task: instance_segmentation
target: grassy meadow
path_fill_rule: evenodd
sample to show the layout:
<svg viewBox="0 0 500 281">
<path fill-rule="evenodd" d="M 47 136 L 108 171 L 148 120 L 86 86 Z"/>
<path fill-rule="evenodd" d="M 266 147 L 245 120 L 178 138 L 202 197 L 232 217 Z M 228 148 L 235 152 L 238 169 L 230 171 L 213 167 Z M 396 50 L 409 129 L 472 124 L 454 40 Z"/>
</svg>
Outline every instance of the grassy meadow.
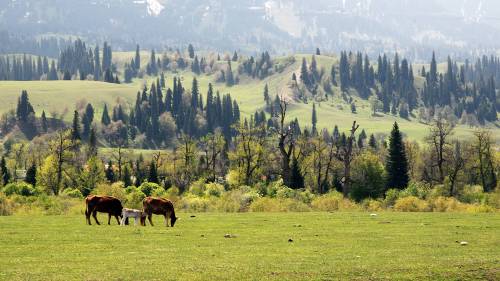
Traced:
<svg viewBox="0 0 500 281">
<path fill-rule="evenodd" d="M 0 280 L 430 280 L 500 280 L 500 214 L 424 213 L 408 213 L 382 212 L 375 216 L 362 212 L 349 213 L 339 212 L 305 213 L 238 213 L 230 214 L 208 213 L 180 213 L 180 219 L 174 228 L 166 228 L 162 223 L 162 217 L 154 216 L 155 227 L 140 227 L 111 225 L 87 226 L 83 215 L 59 216 L 22 216 L 0 217 Z M 99 220 L 104 223 L 107 216 L 100 214 Z M 466 240 L 468 245 L 459 245 Z M 232 238 L 224 238 L 229 233 Z"/>
</svg>

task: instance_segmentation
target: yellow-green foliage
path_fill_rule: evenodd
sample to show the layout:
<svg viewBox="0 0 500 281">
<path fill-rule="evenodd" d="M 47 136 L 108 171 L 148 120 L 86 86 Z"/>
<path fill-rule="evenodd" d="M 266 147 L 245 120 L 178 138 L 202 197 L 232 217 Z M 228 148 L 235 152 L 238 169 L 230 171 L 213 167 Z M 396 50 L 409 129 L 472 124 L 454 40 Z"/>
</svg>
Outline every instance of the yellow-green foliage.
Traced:
<svg viewBox="0 0 500 281">
<path fill-rule="evenodd" d="M 410 212 L 420 212 L 429 211 L 431 210 L 429 204 L 424 200 L 418 198 L 414 196 L 406 196 L 408 197 L 399 198 L 396 202 L 394 206 L 395 211 Z"/>
<path fill-rule="evenodd" d="M 383 204 L 381 201 L 373 199 L 364 199 L 361 204 L 363 208 L 364 209 L 368 211 L 379 211 L 383 210 Z"/>
<path fill-rule="evenodd" d="M 358 210 L 359 206 L 354 202 L 350 200 L 345 198 L 339 192 L 333 191 L 329 193 L 318 197 L 313 200 L 311 204 L 314 210 L 321 211 L 331 211 L 352 210 Z"/>
<path fill-rule="evenodd" d="M 430 206 L 434 212 L 447 212 L 460 211 L 464 211 L 466 208 L 466 206 L 454 198 L 450 197 L 444 197 L 440 196 L 430 201 Z"/>
<path fill-rule="evenodd" d="M 266 197 L 262 197 L 264 198 L 259 198 L 254 201 L 250 206 L 250 211 L 255 212 L 302 212 L 311 210 L 309 206 L 299 201 L 287 198 L 285 199 L 272 198 Z"/>
<path fill-rule="evenodd" d="M 122 182 L 118 182 L 111 185 L 107 184 L 102 184 L 98 185 L 96 189 L 92 192 L 92 194 L 99 195 L 103 195 L 112 196 L 117 198 L 122 202 L 126 200 L 126 194 L 124 186 Z"/>
<path fill-rule="evenodd" d="M 0 216 L 2 216 L 11 215 L 13 212 L 13 205 L 10 199 L 5 196 L 5 194 L 0 192 Z"/>
</svg>

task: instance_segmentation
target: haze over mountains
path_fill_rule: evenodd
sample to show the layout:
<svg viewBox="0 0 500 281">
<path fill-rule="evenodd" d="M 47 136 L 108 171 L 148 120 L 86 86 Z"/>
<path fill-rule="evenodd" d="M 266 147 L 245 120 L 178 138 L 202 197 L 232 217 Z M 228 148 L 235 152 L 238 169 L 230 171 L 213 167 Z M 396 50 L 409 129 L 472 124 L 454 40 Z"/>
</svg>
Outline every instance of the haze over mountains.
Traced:
<svg viewBox="0 0 500 281">
<path fill-rule="evenodd" d="M 370 54 L 398 51 L 415 60 L 427 60 L 430 51 L 458 56 L 468 56 L 496 52 L 500 47 L 500 2 L 495 0 L 398 0 L 312 0 L 306 1 L 290 0 L 123 0 L 4 0 L 0 6 L 0 30 L 7 30 L 11 33 L 32 36 L 51 34 L 79 36 L 85 38 L 111 41 L 115 48 L 129 49 L 139 42 L 146 47 L 176 46 L 191 43 L 207 49 L 217 49 L 224 50 L 237 49 L 248 52 L 267 50 L 275 53 L 300 52 L 309 52 L 318 47 L 325 51 L 354 50 L 363 50 Z"/>
</svg>

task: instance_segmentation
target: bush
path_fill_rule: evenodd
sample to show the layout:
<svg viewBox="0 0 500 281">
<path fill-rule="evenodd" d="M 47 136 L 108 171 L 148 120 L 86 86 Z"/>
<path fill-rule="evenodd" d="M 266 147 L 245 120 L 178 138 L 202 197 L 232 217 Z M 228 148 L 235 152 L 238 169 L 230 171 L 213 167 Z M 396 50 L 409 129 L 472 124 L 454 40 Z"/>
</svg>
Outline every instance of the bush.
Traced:
<svg viewBox="0 0 500 281">
<path fill-rule="evenodd" d="M 424 183 L 418 182 L 410 182 L 409 186 L 405 189 L 400 191 L 399 195 L 399 199 L 400 198 L 411 196 L 416 197 L 420 199 L 426 199 L 431 192 L 431 189 L 429 185 Z"/>
<path fill-rule="evenodd" d="M 394 206 L 394 209 L 398 211 L 407 212 L 421 212 L 428 211 L 430 210 L 429 205 L 427 202 L 414 196 L 406 196 L 408 197 L 399 198 L 396 202 Z"/>
<path fill-rule="evenodd" d="M 126 204 L 125 202 L 126 207 L 131 208 L 138 209 L 142 209 L 142 202 L 146 196 L 139 188 L 131 187 L 126 197 Z"/>
<path fill-rule="evenodd" d="M 13 204 L 10 199 L 6 197 L 4 193 L 0 193 L 0 216 L 4 216 L 11 215 L 13 212 Z"/>
<path fill-rule="evenodd" d="M 486 196 L 481 185 L 465 185 L 457 191 L 459 200 L 462 202 L 471 204 L 476 203 L 480 203 L 484 202 Z"/>
<path fill-rule="evenodd" d="M 190 193 L 196 196 L 201 197 L 205 194 L 205 180 L 206 179 L 202 178 L 198 180 L 193 182 L 190 186 L 188 190 L 189 192 Z"/>
<path fill-rule="evenodd" d="M 210 184 L 206 184 L 205 187 L 204 195 L 208 197 L 212 196 L 215 197 L 219 197 L 223 194 L 225 190 L 223 185 L 216 183 L 208 183 Z"/>
<path fill-rule="evenodd" d="M 358 210 L 359 206 L 354 202 L 348 199 L 344 198 L 342 194 L 336 191 L 332 191 L 327 194 L 317 197 L 313 200 L 311 204 L 314 210 L 321 211 L 329 211 L 327 212 L 342 210 Z"/>
<path fill-rule="evenodd" d="M 389 208 L 394 206 L 399 196 L 400 191 L 397 189 L 390 189 L 386 192 L 385 197 L 383 203 L 386 208 Z"/>
<path fill-rule="evenodd" d="M 147 196 L 152 196 L 155 194 L 161 193 L 163 191 L 163 187 L 155 183 L 145 182 L 143 182 L 139 187 L 140 190 Z"/>
<path fill-rule="evenodd" d="M 461 211 L 465 210 L 465 206 L 457 200 L 455 198 L 449 197 L 445 197 L 441 196 L 434 199 L 432 200 L 430 204 L 431 207 L 434 212 L 444 212 Z"/>
<path fill-rule="evenodd" d="M 380 211 L 383 209 L 382 206 L 383 205 L 382 202 L 374 199 L 366 199 L 362 201 L 362 206 L 365 210 L 370 211 Z"/>
<path fill-rule="evenodd" d="M 79 198 L 79 199 L 83 198 L 83 196 L 81 192 L 77 189 L 69 188 L 63 190 L 62 195 L 64 195 L 71 198 Z"/>
<path fill-rule="evenodd" d="M 385 172 L 384 167 L 377 156 L 370 152 L 366 152 L 355 159 L 353 163 L 353 168 L 352 189 L 350 194 L 352 198 L 358 202 L 366 198 L 378 198 L 384 195 L 383 194 L 385 189 Z"/>
<path fill-rule="evenodd" d="M 305 204 L 297 200 L 291 199 L 279 199 L 275 198 L 263 197 L 264 198 L 259 198 L 254 201 L 250 206 L 250 211 L 255 212 L 289 212 L 287 211 L 295 212 L 299 212 L 310 211 L 310 208 Z"/>
<path fill-rule="evenodd" d="M 13 183 L 9 183 L 3 188 L 3 192 L 8 196 L 15 194 L 23 196 L 34 196 L 38 194 L 39 194 L 38 190 L 33 187 L 33 186 L 27 183 L 23 182 L 17 182 Z"/>
<path fill-rule="evenodd" d="M 490 213 L 498 211 L 498 210 L 490 206 L 482 204 L 471 204 L 473 205 L 469 205 L 466 209 L 467 212 L 472 213 Z"/>
<path fill-rule="evenodd" d="M 186 197 L 182 199 L 182 208 L 193 212 L 206 212 L 211 210 L 210 205 L 210 200 L 206 198 L 202 198 L 193 196 L 186 196 Z"/>
</svg>

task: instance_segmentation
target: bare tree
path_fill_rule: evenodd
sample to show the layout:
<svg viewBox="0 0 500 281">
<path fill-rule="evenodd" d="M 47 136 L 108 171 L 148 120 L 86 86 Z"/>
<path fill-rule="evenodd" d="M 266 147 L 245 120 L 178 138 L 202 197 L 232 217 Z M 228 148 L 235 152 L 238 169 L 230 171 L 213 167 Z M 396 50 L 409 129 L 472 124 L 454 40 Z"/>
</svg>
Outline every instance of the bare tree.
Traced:
<svg viewBox="0 0 500 281">
<path fill-rule="evenodd" d="M 293 128 L 294 124 L 287 124 L 285 123 L 288 104 L 283 95 L 281 95 L 279 104 L 280 108 L 279 116 L 278 141 L 278 147 L 280 152 L 281 158 L 281 175 L 286 186 L 291 186 L 291 170 L 290 165 L 291 159 L 295 146 L 295 142 L 293 134 Z"/>
<path fill-rule="evenodd" d="M 344 169 L 344 176 L 342 182 L 342 187 L 343 194 L 346 198 L 350 191 L 352 182 L 351 181 L 350 173 L 351 169 L 351 163 L 354 158 L 353 149 L 354 142 L 355 138 L 355 132 L 360 127 L 356 123 L 356 121 L 354 121 L 350 131 L 350 135 L 347 137 L 345 145 L 338 145 L 337 149 L 336 158 L 343 163 Z"/>
<path fill-rule="evenodd" d="M 443 182 L 445 175 L 445 163 L 448 161 L 447 156 L 447 150 L 449 150 L 451 145 L 449 139 L 449 138 L 453 133 L 454 125 L 446 120 L 440 116 L 435 120 L 433 125 L 431 126 L 429 135 L 426 138 L 427 143 L 430 145 L 431 149 L 432 166 L 437 167 L 439 175 L 438 181 Z"/>
<path fill-rule="evenodd" d="M 479 174 L 481 179 L 481 183 L 485 192 L 489 192 L 495 188 L 497 184 L 497 180 L 495 172 L 495 168 L 494 159 L 491 149 L 492 142 L 491 137 L 491 132 L 484 130 L 479 130 L 474 133 L 476 139 L 473 145 L 473 149 L 477 155 L 478 165 Z"/>
<path fill-rule="evenodd" d="M 448 170 L 448 177 L 450 184 L 449 190 L 450 196 L 454 196 L 456 193 L 455 187 L 460 171 L 462 171 L 465 165 L 465 161 L 463 157 L 463 151 L 461 147 L 461 143 L 457 141 L 455 143 L 454 141 L 454 146 L 453 153 L 451 153 L 450 158 L 450 164 Z"/>
</svg>

